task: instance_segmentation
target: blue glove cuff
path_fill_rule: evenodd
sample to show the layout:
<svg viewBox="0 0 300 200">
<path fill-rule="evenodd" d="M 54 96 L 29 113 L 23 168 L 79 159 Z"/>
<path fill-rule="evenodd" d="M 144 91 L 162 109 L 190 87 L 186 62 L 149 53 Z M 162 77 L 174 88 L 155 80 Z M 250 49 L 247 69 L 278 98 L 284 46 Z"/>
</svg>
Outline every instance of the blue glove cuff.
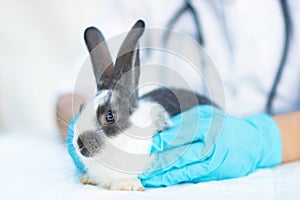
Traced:
<svg viewBox="0 0 300 200">
<path fill-rule="evenodd" d="M 258 115 L 253 115 L 246 118 L 247 121 L 252 124 L 252 126 L 256 128 L 258 134 L 261 134 L 259 138 L 261 139 L 263 149 L 262 158 L 258 164 L 258 167 L 262 168 L 267 167 L 272 167 L 277 165 L 281 163 L 282 161 L 282 143 L 280 131 L 277 125 L 271 116 L 266 114 L 256 114 Z"/>
<path fill-rule="evenodd" d="M 77 153 L 77 152 L 73 144 L 74 131 L 74 127 L 75 123 L 78 118 L 79 115 L 78 114 L 74 116 L 74 117 L 71 121 L 68 128 L 68 136 L 66 142 L 68 148 L 68 152 L 72 159 L 77 169 L 80 173 L 85 173 L 86 171 L 86 169 L 82 161 Z"/>
</svg>

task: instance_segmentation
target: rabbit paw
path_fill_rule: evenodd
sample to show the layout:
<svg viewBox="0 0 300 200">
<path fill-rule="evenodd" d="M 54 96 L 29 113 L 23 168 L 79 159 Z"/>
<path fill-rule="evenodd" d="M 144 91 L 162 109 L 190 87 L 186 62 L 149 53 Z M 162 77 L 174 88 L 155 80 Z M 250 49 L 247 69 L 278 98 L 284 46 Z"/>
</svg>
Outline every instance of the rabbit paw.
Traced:
<svg viewBox="0 0 300 200">
<path fill-rule="evenodd" d="M 155 132 L 160 131 L 167 129 L 172 125 L 171 123 L 169 114 L 166 111 L 161 105 L 156 105 L 151 111 L 153 122 L 154 120 L 155 126 Z"/>
<path fill-rule="evenodd" d="M 90 180 L 88 175 L 85 173 L 81 176 L 80 181 L 81 183 L 86 185 L 87 184 L 94 185 L 98 185 L 96 183 Z"/>
<path fill-rule="evenodd" d="M 136 191 L 144 191 L 144 188 L 141 183 L 140 180 L 136 179 L 124 179 L 117 181 L 112 184 L 109 189 L 112 190 L 119 190 Z"/>
</svg>

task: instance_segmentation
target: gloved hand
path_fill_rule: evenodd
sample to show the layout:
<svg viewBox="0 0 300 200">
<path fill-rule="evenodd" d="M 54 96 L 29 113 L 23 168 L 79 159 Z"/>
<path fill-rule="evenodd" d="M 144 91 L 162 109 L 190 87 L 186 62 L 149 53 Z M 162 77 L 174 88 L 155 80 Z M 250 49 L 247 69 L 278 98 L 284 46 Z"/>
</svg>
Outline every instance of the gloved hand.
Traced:
<svg viewBox="0 0 300 200">
<path fill-rule="evenodd" d="M 76 167 L 76 168 L 80 174 L 82 174 L 86 172 L 86 169 L 80 158 L 77 153 L 75 148 L 73 144 L 74 130 L 74 125 L 78 117 L 78 115 L 75 115 L 71 121 L 68 128 L 68 134 L 66 142 L 68 149 L 69 154 L 71 157 Z"/>
<path fill-rule="evenodd" d="M 182 113 L 172 118 L 173 126 L 169 129 L 154 135 L 153 140 L 152 153 L 156 156 L 150 168 L 139 177 L 143 185 L 147 187 L 153 187 L 168 186 L 185 182 L 190 182 L 194 183 L 208 181 L 239 177 L 244 176 L 254 171 L 259 168 L 271 167 L 281 163 L 282 157 L 281 135 L 277 126 L 271 117 L 265 114 L 258 114 L 243 118 L 230 115 L 218 109 L 208 105 L 200 105 Z"/>
</svg>

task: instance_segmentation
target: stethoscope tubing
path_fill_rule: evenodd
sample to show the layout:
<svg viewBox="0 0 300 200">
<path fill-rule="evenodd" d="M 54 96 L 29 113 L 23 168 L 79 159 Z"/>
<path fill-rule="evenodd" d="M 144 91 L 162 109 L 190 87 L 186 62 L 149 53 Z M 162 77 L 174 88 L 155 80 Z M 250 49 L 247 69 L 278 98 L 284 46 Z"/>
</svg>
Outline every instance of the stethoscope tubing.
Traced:
<svg viewBox="0 0 300 200">
<path fill-rule="evenodd" d="M 290 44 L 291 26 L 291 20 L 288 5 L 286 0 L 280 0 L 281 7 L 282 13 L 284 20 L 284 46 L 281 58 L 278 69 L 275 76 L 271 89 L 268 95 L 265 107 L 265 112 L 269 114 L 273 114 L 273 106 L 279 84 L 280 82 L 287 62 Z M 198 13 L 192 4 L 190 0 L 185 0 L 183 6 L 179 8 L 179 9 L 169 21 L 166 28 L 172 30 L 179 19 L 185 12 L 190 12 L 193 18 L 195 26 L 196 26 L 197 34 L 196 38 L 198 43 L 202 46 L 205 46 L 205 41 L 203 36 L 202 29 Z M 166 32 L 163 37 L 164 44 L 167 44 L 170 32 Z"/>
</svg>

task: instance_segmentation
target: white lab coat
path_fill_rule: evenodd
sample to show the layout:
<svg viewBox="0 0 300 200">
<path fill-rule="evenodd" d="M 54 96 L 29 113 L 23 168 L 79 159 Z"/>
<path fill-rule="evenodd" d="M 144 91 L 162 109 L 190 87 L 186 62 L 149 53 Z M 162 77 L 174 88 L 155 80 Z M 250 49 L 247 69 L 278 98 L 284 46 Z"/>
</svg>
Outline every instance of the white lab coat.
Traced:
<svg viewBox="0 0 300 200">
<path fill-rule="evenodd" d="M 191 2 L 197 10 L 205 41 L 205 50 L 215 65 L 223 85 L 217 85 L 217 88 L 208 88 L 209 90 L 224 89 L 225 98 L 216 99 L 228 112 L 239 115 L 247 115 L 253 113 L 264 112 L 268 95 L 271 89 L 280 61 L 284 43 L 284 29 L 283 18 L 279 1 L 269 0 L 254 1 L 250 0 L 231 0 L 225 1 L 215 0 L 211 1 L 195 0 Z M 137 19 L 144 19 L 148 28 L 165 28 L 169 20 L 182 5 L 184 1 L 167 0 L 163 1 L 157 0 L 148 1 L 130 0 L 121 1 L 115 0 L 110 5 L 110 10 L 105 18 L 101 19 L 97 25 L 108 39 L 117 34 L 128 30 Z M 274 115 L 300 109 L 300 60 L 297 56 L 297 52 L 300 52 L 300 12 L 300 1 L 288 1 L 293 26 L 288 60 L 279 85 L 273 106 Z M 175 30 L 190 37 L 195 37 L 195 28 L 190 13 L 185 13 L 177 22 Z M 175 59 L 166 59 L 162 64 L 173 66 L 179 73 L 183 74 L 188 70 Z M 194 90 L 202 92 L 203 84 L 192 78 L 188 78 Z M 203 79 L 213 82 L 216 76 L 211 75 Z M 164 74 L 160 81 L 168 80 L 168 74 Z M 142 54 L 142 62 L 147 61 L 147 55 Z M 145 40 L 148 45 L 153 41 Z M 176 41 L 181 48 L 180 41 Z"/>
</svg>

